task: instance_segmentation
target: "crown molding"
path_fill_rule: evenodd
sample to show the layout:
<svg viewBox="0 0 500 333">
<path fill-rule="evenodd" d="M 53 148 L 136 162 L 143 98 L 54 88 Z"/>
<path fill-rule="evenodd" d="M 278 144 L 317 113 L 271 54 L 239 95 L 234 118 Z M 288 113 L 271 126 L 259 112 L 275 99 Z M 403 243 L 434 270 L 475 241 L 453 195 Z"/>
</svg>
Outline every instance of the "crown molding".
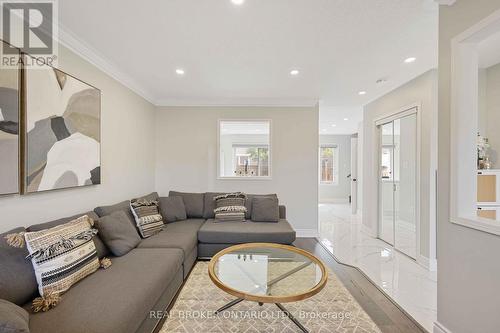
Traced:
<svg viewBox="0 0 500 333">
<path fill-rule="evenodd" d="M 454 4 L 457 1 L 455 0 L 436 0 L 434 1 L 440 5 L 446 5 L 450 6 Z"/>
<path fill-rule="evenodd" d="M 108 75 L 146 100 L 154 105 L 157 105 L 156 100 L 152 94 L 131 77 L 127 74 L 126 74 L 115 65 L 111 61 L 107 59 L 96 50 L 87 44 L 67 29 L 59 24 L 57 40 L 60 44 L 64 46 Z"/>
</svg>

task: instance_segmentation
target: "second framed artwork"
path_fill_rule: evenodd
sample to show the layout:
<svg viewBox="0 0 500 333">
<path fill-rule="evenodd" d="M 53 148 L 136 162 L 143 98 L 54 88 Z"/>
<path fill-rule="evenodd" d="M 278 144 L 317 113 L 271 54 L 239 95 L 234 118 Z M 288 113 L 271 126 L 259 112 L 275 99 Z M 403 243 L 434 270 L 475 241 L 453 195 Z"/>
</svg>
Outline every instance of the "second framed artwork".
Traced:
<svg viewBox="0 0 500 333">
<path fill-rule="evenodd" d="M 23 68 L 24 74 L 23 96 L 24 100 L 23 135 L 23 175 L 22 192 L 29 193 L 91 185 L 100 184 L 101 180 L 100 171 L 101 166 L 100 149 L 101 136 L 100 129 L 101 107 L 101 93 L 99 89 L 55 68 L 47 66 L 27 67 Z M 25 54 L 24 63 L 30 63 L 26 57 L 31 57 Z"/>
</svg>

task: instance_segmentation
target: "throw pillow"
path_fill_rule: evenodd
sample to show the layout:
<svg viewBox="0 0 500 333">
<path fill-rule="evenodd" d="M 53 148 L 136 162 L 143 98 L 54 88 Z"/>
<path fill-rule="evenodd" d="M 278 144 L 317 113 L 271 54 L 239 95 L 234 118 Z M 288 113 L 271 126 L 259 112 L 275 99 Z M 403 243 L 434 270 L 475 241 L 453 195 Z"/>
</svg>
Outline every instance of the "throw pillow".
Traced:
<svg viewBox="0 0 500 333">
<path fill-rule="evenodd" d="M 184 203 L 183 198 L 179 196 L 174 196 L 170 197 L 160 197 L 159 200 L 160 212 L 163 218 L 166 223 L 179 221 L 187 219 L 186 209 Z"/>
<path fill-rule="evenodd" d="M 214 213 L 214 209 L 217 208 L 216 205 L 216 201 L 215 203 L 214 197 L 217 196 L 224 194 L 225 193 L 219 192 L 206 192 L 204 195 L 204 199 L 203 218 L 206 219 L 212 219 L 215 217 Z"/>
<path fill-rule="evenodd" d="M 246 218 L 247 219 L 251 219 L 253 199 L 257 197 L 272 197 L 278 200 L 277 194 L 249 194 L 248 193 L 247 198 L 245 205 L 247 209 Z"/>
<path fill-rule="evenodd" d="M 257 222 L 279 222 L 279 206 L 278 199 L 274 197 L 254 197 L 252 204 L 252 212 L 251 217 L 252 221 Z"/>
<path fill-rule="evenodd" d="M 213 198 L 216 203 L 216 207 L 214 211 L 215 216 L 215 220 L 219 221 L 228 222 L 241 222 L 245 221 L 245 217 L 246 209 L 245 205 L 246 195 L 240 192 L 230 193 L 220 195 Z"/>
<path fill-rule="evenodd" d="M 187 217 L 190 218 L 202 218 L 204 211 L 204 193 L 187 193 L 183 192 L 169 191 L 169 197 L 178 196 L 182 197 L 186 209 Z"/>
<path fill-rule="evenodd" d="M 26 232 L 24 235 L 29 254 L 27 258 L 31 259 L 35 274 L 41 299 L 35 299 L 33 303 L 35 312 L 41 310 L 46 311 L 58 303 L 60 294 L 66 291 L 74 284 L 98 269 L 100 264 L 92 237 L 98 232 L 92 228 L 94 222 L 86 215 L 67 223 L 56 226 L 52 228 L 33 232 Z"/>
<path fill-rule="evenodd" d="M 122 256 L 126 254 L 140 243 L 141 239 L 136 229 L 130 222 L 128 217 L 124 211 L 117 211 L 109 215 L 100 218 L 96 223 L 100 237 L 115 256 Z"/>
<path fill-rule="evenodd" d="M 9 333 L 29 333 L 29 316 L 28 312 L 24 309 L 15 304 L 2 299 L 0 299 L 0 332 Z"/>
<path fill-rule="evenodd" d="M 163 221 L 162 217 L 159 213 L 158 204 L 158 200 L 150 200 L 139 198 L 141 199 L 133 199 L 130 204 L 131 210 L 135 218 L 136 225 L 140 233 L 142 238 L 147 238 L 160 232 L 163 228 Z"/>
</svg>

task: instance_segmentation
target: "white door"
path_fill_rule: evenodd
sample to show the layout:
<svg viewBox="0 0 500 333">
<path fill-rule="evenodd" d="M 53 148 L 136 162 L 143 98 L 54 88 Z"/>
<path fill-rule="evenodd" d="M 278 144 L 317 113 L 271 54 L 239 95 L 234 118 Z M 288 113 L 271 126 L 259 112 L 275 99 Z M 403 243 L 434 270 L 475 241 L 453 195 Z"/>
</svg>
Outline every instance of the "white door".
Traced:
<svg viewBox="0 0 500 333">
<path fill-rule="evenodd" d="M 357 160 L 358 150 L 358 138 L 354 136 L 351 140 L 351 168 L 350 166 L 351 174 L 351 206 L 352 214 L 357 214 L 357 205 L 358 199 L 357 201 L 358 193 L 357 176 L 358 164 Z"/>
</svg>

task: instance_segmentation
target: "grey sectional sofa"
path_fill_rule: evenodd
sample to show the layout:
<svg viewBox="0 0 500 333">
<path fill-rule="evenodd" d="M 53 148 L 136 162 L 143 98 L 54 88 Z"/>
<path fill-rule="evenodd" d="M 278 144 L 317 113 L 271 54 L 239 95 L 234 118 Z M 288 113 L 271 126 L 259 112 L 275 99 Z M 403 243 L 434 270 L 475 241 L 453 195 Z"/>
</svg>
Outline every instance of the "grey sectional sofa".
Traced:
<svg viewBox="0 0 500 333">
<path fill-rule="evenodd" d="M 29 328 L 31 333 L 114 333 L 153 332 L 162 320 L 156 311 L 164 311 L 172 301 L 198 258 L 209 258 L 222 249 L 235 244 L 253 242 L 267 242 L 290 244 L 295 241 L 295 232 L 286 220 L 286 211 L 284 206 L 280 206 L 280 218 L 278 222 L 254 222 L 250 220 L 236 223 L 214 221 L 212 198 L 217 193 L 190 193 L 170 192 L 171 196 L 182 196 L 186 205 L 187 219 L 166 224 L 165 229 L 156 235 L 141 241 L 139 245 L 124 256 L 114 258 L 98 236 L 93 239 L 100 258 L 106 256 L 112 259 L 112 266 L 105 270 L 99 270 L 79 282 L 64 294 L 59 305 L 49 311 L 33 314 L 30 309 L 31 300 L 37 296 L 37 286 L 30 260 L 24 260 L 28 250 L 9 247 L 5 242 L 4 236 L 9 233 L 21 231 L 25 228 L 17 228 L 0 235 L 0 298 L 24 307 L 30 314 Z M 128 200 L 113 205 L 98 207 L 92 212 L 88 212 L 46 223 L 31 226 L 25 229 L 31 231 L 40 230 L 64 223 L 86 214 L 95 220 L 120 209 L 131 215 Z M 251 217 L 251 207 L 252 195 L 247 201 L 249 210 L 247 218 Z M 158 193 L 151 193 L 148 198 L 158 198 Z"/>
</svg>

